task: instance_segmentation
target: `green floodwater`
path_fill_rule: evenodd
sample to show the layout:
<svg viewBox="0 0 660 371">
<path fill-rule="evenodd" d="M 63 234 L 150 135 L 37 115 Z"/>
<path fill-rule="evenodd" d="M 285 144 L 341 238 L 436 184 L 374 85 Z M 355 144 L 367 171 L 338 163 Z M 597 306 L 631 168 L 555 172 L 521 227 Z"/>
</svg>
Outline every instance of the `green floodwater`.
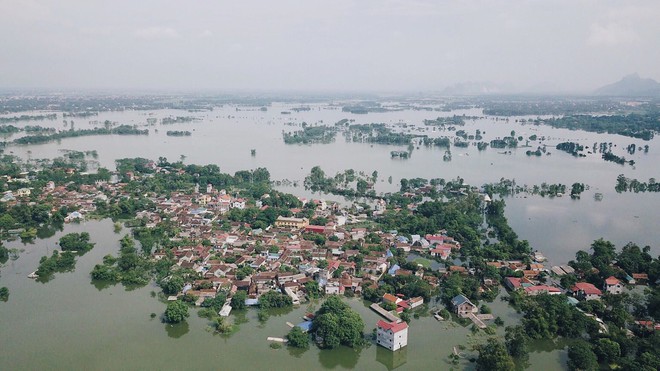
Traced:
<svg viewBox="0 0 660 371">
<path fill-rule="evenodd" d="M 267 336 L 282 337 L 289 331 L 286 322 L 299 323 L 305 312 L 319 308 L 317 303 L 283 311 L 273 311 L 267 323 L 259 323 L 256 310 L 232 313 L 230 319 L 239 325 L 239 331 L 227 337 L 215 334 L 208 330 L 209 321 L 198 317 L 194 308 L 187 322 L 173 326 L 159 321 L 166 305 L 152 293 L 160 290 L 152 286 L 129 290 L 120 285 L 102 288 L 92 284 L 89 274 L 94 264 L 99 263 L 104 255 L 118 252 L 118 240 L 127 230 L 115 235 L 111 220 L 68 225 L 53 237 L 26 246 L 19 242 L 8 243 L 8 247 L 24 249 L 16 260 L 9 260 L 2 269 L 1 283 L 10 289 L 10 301 L 0 304 L 0 370 L 73 369 L 97 370 L 116 369 L 128 370 L 159 369 L 286 370 L 335 369 L 384 370 L 440 370 L 474 368 L 466 358 L 457 366 L 449 364 L 447 358 L 454 346 L 465 345 L 469 349 L 471 345 L 484 339 L 485 335 L 472 336 L 468 327 L 464 328 L 453 322 L 438 322 L 427 314 L 411 322 L 408 348 L 394 353 L 372 344 L 358 350 L 343 347 L 333 350 L 320 350 L 314 346 L 305 351 L 287 348 L 271 349 Z M 79 258 L 75 272 L 56 273 L 53 280 L 44 284 L 26 277 L 37 268 L 39 257 L 51 254 L 57 240 L 65 233 L 89 231 L 96 246 L 92 251 Z M 536 343 L 530 356 L 530 369 L 562 369 L 566 352 L 556 349 L 552 342 Z M 360 313 L 366 324 L 365 332 L 370 333 L 379 318 L 361 299 L 346 299 L 349 304 Z M 495 315 L 501 316 L 507 325 L 516 323 L 519 316 L 499 298 L 489 304 Z M 152 312 L 159 315 L 153 319 L 149 318 Z M 476 354 L 466 350 L 468 358 Z M 498 335 L 504 335 L 501 327 Z"/>
</svg>

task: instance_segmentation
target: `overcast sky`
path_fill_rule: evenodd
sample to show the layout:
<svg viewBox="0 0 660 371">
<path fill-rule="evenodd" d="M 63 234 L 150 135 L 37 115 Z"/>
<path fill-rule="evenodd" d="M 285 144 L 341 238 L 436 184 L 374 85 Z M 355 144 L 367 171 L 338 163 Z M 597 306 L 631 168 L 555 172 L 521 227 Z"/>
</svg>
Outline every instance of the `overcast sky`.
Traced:
<svg viewBox="0 0 660 371">
<path fill-rule="evenodd" d="M 634 72 L 660 81 L 660 0 L 568 0 L 548 1 L 485 0 L 481 1 L 365 0 L 300 1 L 273 0 L 259 1 L 73 0 L 0 0 L 0 88 L 61 88 L 265 90 L 352 91 L 419 91 L 438 90 L 459 82 L 484 81 L 513 85 L 518 89 L 540 86 L 578 91 L 588 91 Z"/>
</svg>

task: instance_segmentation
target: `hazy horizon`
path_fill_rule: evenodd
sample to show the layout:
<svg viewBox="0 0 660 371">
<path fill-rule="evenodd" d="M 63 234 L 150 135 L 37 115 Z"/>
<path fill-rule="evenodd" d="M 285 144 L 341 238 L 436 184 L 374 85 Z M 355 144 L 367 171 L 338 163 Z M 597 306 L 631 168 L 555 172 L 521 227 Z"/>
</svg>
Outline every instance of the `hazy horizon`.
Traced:
<svg viewBox="0 0 660 371">
<path fill-rule="evenodd" d="M 455 2 L 415 1 L 334 1 L 229 2 L 119 1 L 105 3 L 82 1 L 0 0 L 0 43 L 3 47 L 3 56 L 0 60 L 0 89 L 100 90 L 218 92 L 397 92 L 440 91 L 452 85 L 471 82 L 485 82 L 517 92 L 548 92 L 587 93 L 632 73 L 660 81 L 660 50 L 658 46 L 660 2 L 649 0 L 631 2 L 587 0 L 542 2 L 538 1 L 479 0 Z"/>
</svg>

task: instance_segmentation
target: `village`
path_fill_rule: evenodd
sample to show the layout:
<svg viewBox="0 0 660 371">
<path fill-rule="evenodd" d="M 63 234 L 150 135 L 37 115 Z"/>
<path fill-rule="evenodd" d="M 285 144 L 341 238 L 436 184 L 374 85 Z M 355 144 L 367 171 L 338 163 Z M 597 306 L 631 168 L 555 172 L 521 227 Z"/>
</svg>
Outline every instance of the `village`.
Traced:
<svg viewBox="0 0 660 371">
<path fill-rule="evenodd" d="M 217 188 L 211 183 L 203 185 L 196 183 L 189 189 L 180 189 L 164 194 L 152 191 L 144 193 L 145 208 L 137 208 L 124 225 L 153 229 L 165 225 L 174 231 L 167 248 L 157 245 L 147 256 L 152 262 L 170 261 L 172 274 L 157 284 L 167 283 L 178 271 L 195 272 L 179 288 L 165 297 L 168 302 L 182 301 L 200 308 L 220 296 L 224 301 L 216 314 L 224 318 L 231 316 L 233 299 L 245 297 L 242 307 L 259 307 L 261 299 L 268 293 L 286 295 L 294 306 L 332 295 L 351 297 L 360 296 L 372 303 L 368 306 L 383 319 L 376 322 L 373 340 L 380 346 L 394 352 L 408 346 L 409 324 L 414 314 L 427 308 L 438 321 L 455 321 L 464 326 L 473 323 L 473 329 L 488 331 L 498 319 L 498 313 L 491 313 L 484 304 L 503 287 L 512 295 L 561 297 L 598 326 L 599 334 L 607 334 L 609 330 L 605 320 L 580 308 L 581 303 L 624 294 L 650 283 L 648 273 L 625 271 L 614 264 L 608 265 L 616 275 L 604 277 L 602 286 L 587 282 L 585 272 L 577 272 L 573 264 L 548 266 L 542 252 L 535 251 L 518 259 L 489 259 L 482 268 L 469 263 L 470 255 L 464 253 L 460 242 L 444 229 L 422 235 L 379 229 L 378 218 L 389 212 L 402 212 L 401 205 L 389 205 L 385 198 L 375 199 L 371 205 L 353 203 L 349 206 L 318 199 L 295 198 L 295 207 L 278 206 L 271 223 L 253 224 L 244 220 L 244 214 L 267 214 L 272 207 L 271 193 L 265 192 L 257 198 L 237 187 Z M 87 220 L 127 214 L 121 201 L 132 200 L 141 183 L 161 175 L 187 175 L 186 170 L 160 166 L 150 160 L 146 165 L 148 174 L 137 171 L 115 172 L 107 179 L 62 182 L 48 181 L 40 188 L 31 187 L 34 176 L 26 172 L 17 177 L 3 177 L 8 187 L 0 201 L 7 208 L 23 205 L 49 205 L 51 215 L 61 215 L 64 223 L 83 223 Z M 422 185 L 400 193 L 408 201 L 404 209 L 413 214 L 426 202 L 436 201 L 428 196 L 443 191 L 438 185 Z M 449 291 L 445 284 L 453 278 L 477 280 L 478 289 L 470 295 L 459 291 L 447 300 L 437 294 Z M 481 188 L 462 186 L 457 189 L 443 189 L 458 198 L 475 195 L 484 211 L 493 200 Z M 629 336 L 635 336 L 632 329 L 654 332 L 660 330 L 660 324 L 647 318 L 635 318 L 626 331 Z M 308 313 L 300 324 L 286 323 L 306 333 L 311 330 L 314 314 Z M 65 176 L 90 176 L 68 167 Z M 286 337 L 267 337 L 267 341 L 287 343 Z M 9 235 L 23 235 L 27 229 L 6 230 Z M 399 290 L 397 279 L 416 288 Z M 454 347 L 454 355 L 463 354 Z M 590 273 L 600 274 L 595 267 Z M 33 272 L 27 277 L 38 278 Z"/>
<path fill-rule="evenodd" d="M 249 210 L 264 212 L 269 209 L 269 192 L 256 199 L 237 190 L 217 189 L 211 184 L 195 185 L 191 191 L 174 191 L 167 195 L 147 194 L 151 207 L 136 211 L 135 218 L 146 228 L 155 228 L 167 220 L 177 233 L 170 239 L 178 244 L 174 249 L 157 248 L 150 254 L 153 261 L 169 259 L 174 263 L 170 271 L 184 270 L 195 272 L 196 276 L 166 298 L 170 301 L 184 299 L 197 307 L 221 294 L 227 299 L 217 315 L 228 318 L 232 310 L 231 299 L 239 292 L 245 293 L 245 306 L 258 306 L 261 296 L 272 291 L 288 296 L 295 306 L 323 296 L 362 296 L 373 302 L 370 307 L 384 318 L 376 323 L 376 343 L 394 352 L 408 345 L 409 316 L 425 304 L 439 322 L 449 320 L 446 308 L 458 319 L 468 319 L 476 328 L 485 330 L 498 314 L 482 311 L 479 304 L 461 293 L 444 302 L 434 299 L 448 277 L 479 278 L 478 293 L 499 291 L 500 286 L 524 296 L 563 295 L 573 307 L 582 301 L 600 300 L 603 295 L 619 295 L 640 284 L 648 284 L 648 273 L 623 272 L 605 279 L 601 287 L 580 280 L 572 266 L 564 265 L 548 267 L 544 255 L 537 251 L 524 259 L 486 261 L 487 269 L 500 272 L 500 280 L 461 262 L 461 244 L 444 230 L 424 235 L 403 235 L 394 230 L 379 230 L 370 222 L 389 210 L 385 199 L 376 200 L 371 211 L 355 204 L 348 207 L 320 199 L 297 198 L 299 207 L 289 208 L 287 216 L 279 215 L 265 228 L 255 228 L 249 223 L 227 218 L 233 212 Z M 169 170 L 148 162 L 153 174 L 126 173 L 114 175 L 111 181 L 100 180 L 74 187 L 47 182 L 37 199 L 52 206 L 53 211 L 66 207 L 69 211 L 63 222 L 79 222 L 94 216 L 98 207 L 111 200 L 131 198 L 126 186 Z M 16 192 L 6 192 L 2 201 L 10 206 L 30 196 L 30 188 L 22 188 Z M 424 290 L 400 292 L 386 283 L 389 277 L 418 285 Z M 406 260 L 410 254 L 441 264 L 436 268 Z M 660 324 L 639 318 L 634 325 L 660 331 Z M 603 320 L 592 314 L 583 313 L 597 322 L 603 334 L 609 330 Z M 426 185 L 412 191 L 409 196 L 429 193 Z M 568 287 L 562 287 L 562 277 L 574 277 Z M 311 323 L 307 321 L 298 325 L 304 332 L 309 331 Z M 479 196 L 485 205 L 491 201 L 487 194 Z M 420 204 L 414 203 L 407 207 L 413 211 Z"/>
</svg>

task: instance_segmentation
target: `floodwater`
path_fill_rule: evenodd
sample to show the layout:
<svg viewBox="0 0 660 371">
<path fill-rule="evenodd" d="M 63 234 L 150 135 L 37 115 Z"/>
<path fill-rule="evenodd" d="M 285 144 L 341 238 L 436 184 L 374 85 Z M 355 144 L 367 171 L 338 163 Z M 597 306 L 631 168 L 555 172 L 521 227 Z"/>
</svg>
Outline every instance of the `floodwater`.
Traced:
<svg viewBox="0 0 660 371">
<path fill-rule="evenodd" d="M 452 162 L 442 161 L 444 149 L 417 147 L 409 160 L 390 159 L 390 150 L 407 150 L 401 146 L 346 142 L 340 134 L 332 144 L 284 145 L 281 132 L 300 128 L 301 123 L 331 125 L 345 117 L 359 123 L 406 123 L 424 128 L 419 134 L 454 136 L 452 132 L 435 132 L 422 126 L 422 120 L 453 114 L 481 115 L 478 110 L 451 112 L 404 111 L 355 115 L 324 105 L 313 105 L 310 111 L 281 115 L 292 107 L 276 104 L 263 111 L 239 111 L 233 105 L 202 113 L 170 110 L 109 112 L 94 118 L 74 119 L 76 129 L 91 127 L 90 121 L 112 120 L 120 124 L 146 125 L 147 119 L 174 116 L 199 116 L 200 122 L 150 126 L 150 136 L 107 136 L 68 138 L 58 143 L 24 146 L 8 146 L 6 150 L 26 160 L 61 156 L 61 149 L 98 151 L 100 165 L 113 169 L 116 158 L 135 157 L 181 159 L 186 163 L 217 164 L 224 172 L 267 167 L 273 180 L 302 181 L 313 166 L 320 165 L 329 176 L 350 168 L 370 174 L 378 170 L 377 192 L 396 191 L 400 178 L 460 178 L 475 186 L 505 178 L 515 179 L 518 184 L 564 183 L 583 182 L 590 186 L 580 200 L 519 195 L 506 198 L 506 212 L 513 229 L 556 264 L 568 262 L 579 249 L 587 249 L 592 241 L 603 236 L 621 246 L 629 241 L 650 246 L 657 255 L 660 235 L 655 218 L 660 202 L 659 194 L 617 194 L 614 190 L 617 174 L 645 181 L 657 175 L 660 152 L 658 138 L 649 142 L 617 136 L 522 125 L 484 117 L 459 128 L 473 134 L 478 128 L 486 141 L 509 134 L 545 136 L 551 156 L 527 157 L 522 147 L 505 156 L 499 149 L 452 148 Z M 241 323 L 239 331 L 227 338 L 207 331 L 208 323 L 193 312 L 185 324 L 170 326 L 150 317 L 151 312 L 161 316 L 166 305 L 151 293 L 160 291 L 154 286 L 128 290 L 121 286 L 99 287 L 92 284 L 88 272 L 108 253 L 117 253 L 120 234 L 114 234 L 110 220 L 65 225 L 65 231 L 33 244 L 9 243 L 7 247 L 22 249 L 17 260 L 10 260 L 1 269 L 0 286 L 10 287 L 10 301 L 0 304 L 0 369 L 230 369 L 362 369 L 369 370 L 474 368 L 467 359 L 475 355 L 472 351 L 456 367 L 447 362 L 453 346 L 475 344 L 484 336 L 471 334 L 469 329 L 450 322 L 438 322 L 429 315 L 412 320 L 408 348 L 393 354 L 372 344 L 358 351 L 346 348 L 331 351 L 271 349 L 265 338 L 287 334 L 286 321 L 297 323 L 305 312 L 315 308 L 305 306 L 273 315 L 264 325 L 257 320 L 255 310 L 232 314 L 233 321 Z M 44 284 L 26 278 L 37 267 L 40 256 L 51 254 L 56 242 L 64 233 L 89 231 L 97 247 L 79 259 L 75 272 L 56 273 L 53 280 Z M 605 162 L 598 157 L 576 158 L 553 149 L 556 143 L 569 140 L 591 146 L 595 142 L 614 142 L 616 153 L 636 161 L 635 167 Z M 533 345 L 529 360 L 531 369 L 562 369 L 567 357 L 562 344 L 546 342 Z M 517 322 L 518 314 L 498 299 L 488 306 L 509 325 Z M 379 318 L 362 302 L 353 298 L 348 302 L 362 315 L 369 333 Z M 624 147 L 631 143 L 650 146 L 649 153 L 624 154 Z M 167 137 L 166 130 L 191 130 L 191 137 Z M 279 187 L 288 192 L 308 197 L 313 196 L 300 187 Z M 63 128 L 62 120 L 28 123 Z M 604 194 L 601 202 L 593 199 L 596 192 Z"/>
<path fill-rule="evenodd" d="M 470 347 L 484 340 L 485 335 L 472 335 L 469 329 L 451 321 L 438 322 L 429 314 L 428 307 L 422 308 L 420 318 L 411 321 L 408 348 L 394 354 L 371 343 L 359 350 L 343 347 L 333 350 L 322 351 L 313 346 L 307 351 L 292 349 L 271 349 L 267 336 L 282 337 L 290 330 L 285 322 L 299 323 L 306 312 L 318 309 L 319 302 L 288 310 L 275 310 L 266 323 L 259 322 L 254 309 L 232 313 L 231 320 L 240 325 L 238 331 L 229 336 L 220 336 L 208 330 L 209 322 L 197 316 L 194 308 L 186 322 L 175 326 L 162 323 L 159 319 L 167 305 L 151 292 L 158 291 L 153 285 L 129 290 L 120 285 L 98 287 L 92 284 L 88 272 L 107 254 L 117 254 L 119 246 L 118 240 L 128 231 L 114 233 L 110 220 L 65 225 L 64 230 L 50 238 L 26 245 L 19 242 L 8 243 L 8 247 L 23 249 L 18 259 L 9 261 L 2 271 L 2 283 L 10 288 L 10 300 L 0 306 L 0 336 L 3 344 L 0 348 L 0 365 L 7 370 L 42 369 L 83 369 L 90 370 L 121 369 L 217 369 L 230 370 L 259 369 L 290 369 L 294 370 L 329 369 L 391 370 L 448 369 L 452 366 L 447 359 L 454 346 L 466 346 L 465 357 L 456 368 L 473 368 L 468 359 L 477 355 Z M 41 256 L 51 254 L 56 242 L 64 233 L 88 231 L 96 247 L 78 259 L 75 271 L 55 274 L 52 280 L 45 284 L 26 278 L 36 267 Z M 359 299 L 345 299 L 365 320 L 365 333 L 371 333 L 380 317 Z M 506 325 L 514 325 L 520 316 L 498 298 L 489 305 L 495 314 L 501 316 Z M 550 367 L 547 360 L 563 354 L 547 347 L 532 351 L 529 364 Z M 151 312 L 159 315 L 154 319 L 150 319 Z M 558 362 L 554 369 L 561 369 Z M 503 335 L 503 327 L 497 331 Z"/>
</svg>

